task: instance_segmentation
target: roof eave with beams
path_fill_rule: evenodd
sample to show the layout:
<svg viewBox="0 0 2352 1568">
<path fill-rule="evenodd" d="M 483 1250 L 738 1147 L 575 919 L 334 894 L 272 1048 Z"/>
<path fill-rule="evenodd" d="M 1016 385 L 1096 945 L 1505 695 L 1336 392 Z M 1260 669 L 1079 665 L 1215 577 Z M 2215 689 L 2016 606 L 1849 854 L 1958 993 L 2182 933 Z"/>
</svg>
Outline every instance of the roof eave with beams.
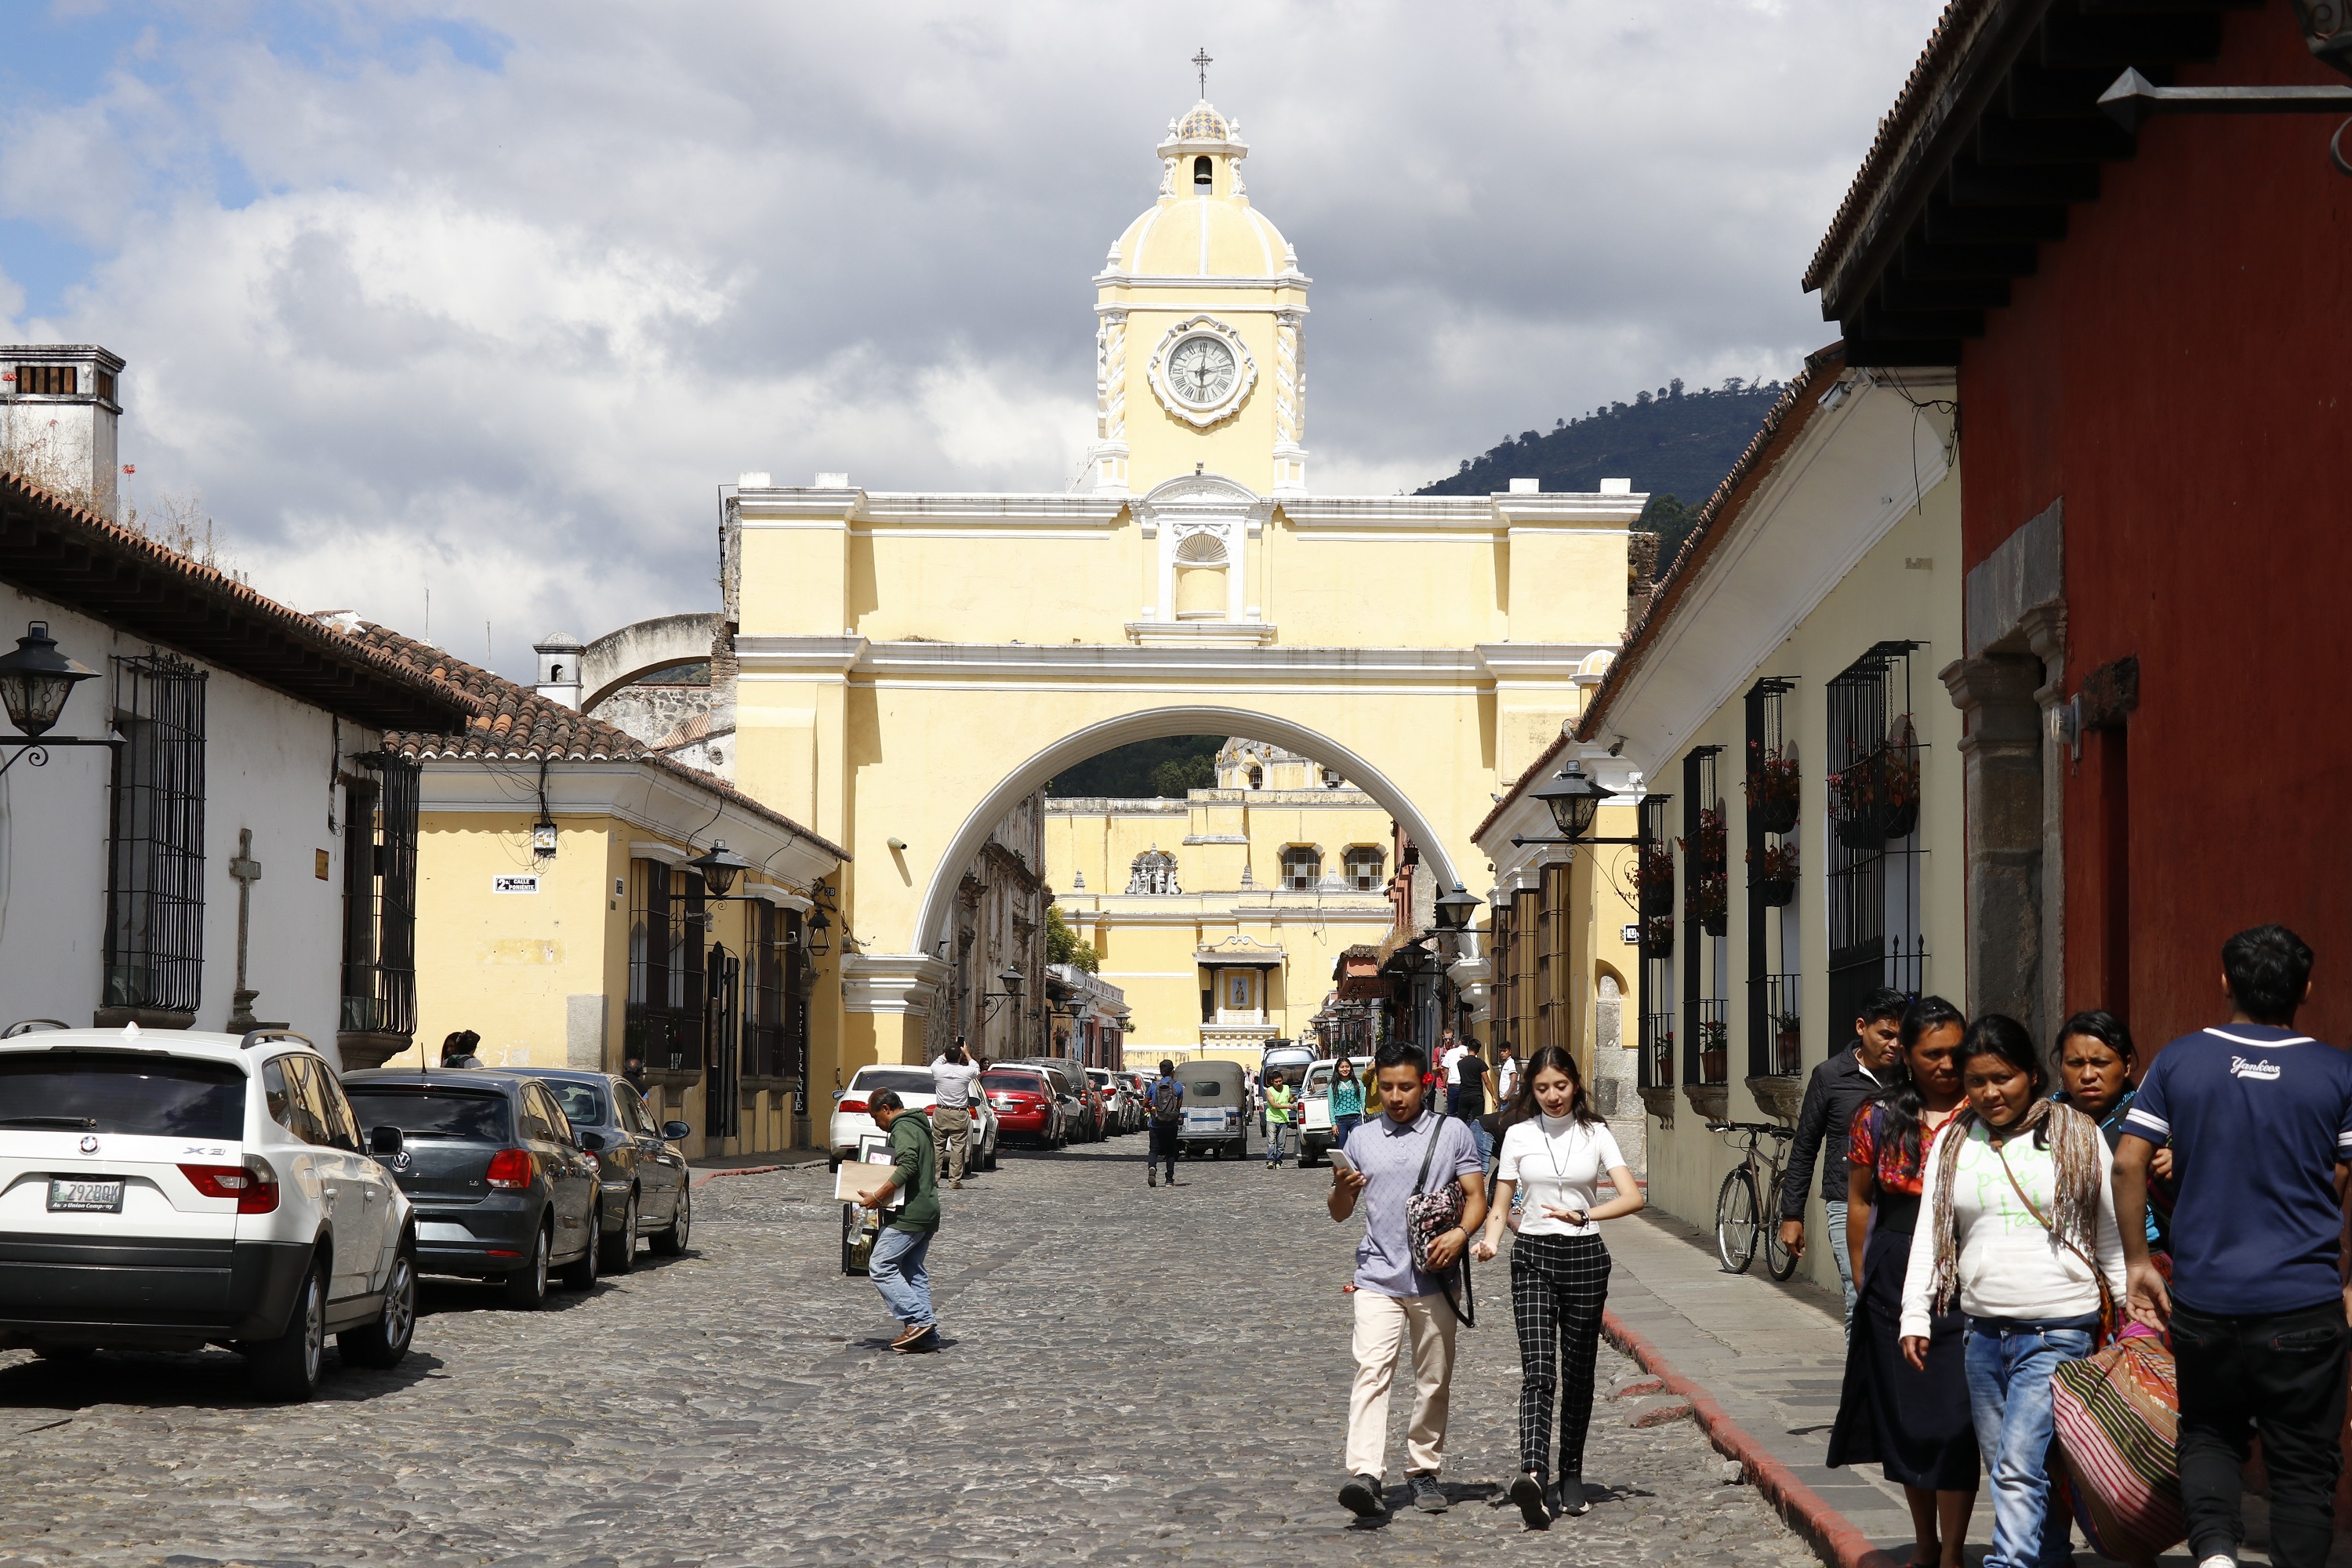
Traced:
<svg viewBox="0 0 2352 1568">
<path fill-rule="evenodd" d="M 2126 68 L 2167 86 L 2179 66 L 2214 59 L 2221 48 L 2221 14 L 2260 0 L 1950 0 L 1803 279 L 1803 288 L 1821 291 L 1824 318 L 1840 322 L 1848 363 L 1857 368 L 1957 365 L 1965 342 L 1982 335 L 1986 312 L 2008 305 L 2011 281 L 2035 272 L 2041 243 L 2065 238 L 2070 205 L 2098 199 L 2102 165 L 2133 157 L 2136 139 L 2097 108 L 2097 99 Z"/>
</svg>

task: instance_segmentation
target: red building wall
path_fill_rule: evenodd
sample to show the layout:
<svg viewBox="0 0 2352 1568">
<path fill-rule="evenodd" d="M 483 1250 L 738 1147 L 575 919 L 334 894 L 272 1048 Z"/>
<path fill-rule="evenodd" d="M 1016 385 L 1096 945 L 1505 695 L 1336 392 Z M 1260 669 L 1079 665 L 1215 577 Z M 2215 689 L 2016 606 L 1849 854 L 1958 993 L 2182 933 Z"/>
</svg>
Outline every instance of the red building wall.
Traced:
<svg viewBox="0 0 2352 1568">
<path fill-rule="evenodd" d="M 2316 990 L 2304 1028 L 2352 1046 L 2352 728 L 2346 721 L 2352 656 L 2352 181 L 2333 171 L 2326 152 L 2335 118 L 2302 115 L 2257 118 L 2164 117 L 2142 128 L 2136 161 L 2105 166 L 2100 200 L 2072 208 L 2067 239 L 2042 246 L 2039 268 L 1964 350 L 1961 381 L 1965 563 L 1972 568 L 2021 524 L 2063 497 L 2068 692 L 2096 667 L 2131 654 L 2141 665 L 2139 706 L 2124 736 L 2093 735 L 2065 792 L 2068 1007 L 2104 1005 L 2126 984 L 2132 1028 L 2149 1046 L 2221 1017 L 2218 948 L 2231 931 L 2273 919 L 2294 927 L 2317 951 Z M 2340 82 L 2305 53 L 2284 0 L 2227 16 L 2223 58 L 2181 74 L 2181 83 Z"/>
</svg>

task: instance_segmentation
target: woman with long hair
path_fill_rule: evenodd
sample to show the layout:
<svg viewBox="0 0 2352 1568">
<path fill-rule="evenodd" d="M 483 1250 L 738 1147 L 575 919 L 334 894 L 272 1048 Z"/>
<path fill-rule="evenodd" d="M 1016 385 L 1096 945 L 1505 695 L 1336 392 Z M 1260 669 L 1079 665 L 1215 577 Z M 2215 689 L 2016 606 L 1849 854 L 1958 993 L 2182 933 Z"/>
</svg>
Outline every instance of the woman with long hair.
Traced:
<svg viewBox="0 0 2352 1568">
<path fill-rule="evenodd" d="M 1364 1084 L 1350 1058 L 1343 1055 L 1337 1059 L 1328 1096 L 1333 1124 L 1335 1144 L 1343 1146 L 1350 1133 L 1362 1122 L 1364 1111 Z"/>
<path fill-rule="evenodd" d="M 1511 1257 L 1512 1296 L 1522 1364 L 1519 1417 L 1521 1470 L 1508 1493 L 1530 1529 L 1546 1530 L 1552 1517 L 1588 1511 L 1580 1472 L 1592 1402 L 1595 1363 L 1612 1258 L 1597 1230 L 1598 1222 L 1639 1212 L 1646 1204 L 1607 1125 L 1592 1108 L 1573 1056 L 1555 1045 L 1539 1048 L 1520 1073 L 1503 1125 L 1496 1196 L 1473 1257 L 1493 1259 L 1515 1194 L 1527 1197 Z M 1559 1395 L 1559 1467 L 1549 1468 L 1555 1393 Z M 1597 1201 L 1597 1189 L 1605 1179 L 1616 1194 L 1605 1203 Z"/>
<path fill-rule="evenodd" d="M 1936 1138 L 1927 1157 L 1926 1210 L 1911 1241 L 1900 1322 L 1902 1353 L 1912 1368 L 1924 1371 L 1933 1352 L 1932 1322 L 1957 1300 L 1967 1320 L 1963 1363 L 1977 1445 L 1990 1470 L 1994 1521 L 1989 1568 L 2057 1568 L 2070 1561 L 2070 1514 L 2053 1501 L 2050 1478 L 2053 1434 L 2051 1376 L 2059 1362 L 2087 1357 L 2096 1346 L 2103 1307 L 2122 1300 L 2126 1280 L 2111 1185 L 2112 1153 L 2091 1116 L 2044 1097 L 2048 1079 L 2040 1054 L 2023 1025 L 1998 1014 L 1981 1016 L 1969 1027 L 1960 1050 L 1966 1104 Z"/>
<path fill-rule="evenodd" d="M 1826 1458 L 1832 1467 L 1878 1460 L 1888 1479 L 1903 1486 L 1915 1524 L 1914 1568 L 1958 1568 L 1980 1470 L 1968 1394 L 1963 1328 L 1957 1311 L 1933 1319 L 1921 1363 L 1906 1361 L 1900 1341 L 1902 1302 L 1923 1187 L 1925 1150 L 1964 1104 L 1958 1058 L 1968 1021 L 1956 1006 L 1937 995 L 1914 1001 L 1904 1016 L 1892 1079 L 1855 1114 L 1850 1137 L 1848 1218 L 1850 1255 L 1861 1260 L 1859 1296 L 1840 1405 Z"/>
</svg>

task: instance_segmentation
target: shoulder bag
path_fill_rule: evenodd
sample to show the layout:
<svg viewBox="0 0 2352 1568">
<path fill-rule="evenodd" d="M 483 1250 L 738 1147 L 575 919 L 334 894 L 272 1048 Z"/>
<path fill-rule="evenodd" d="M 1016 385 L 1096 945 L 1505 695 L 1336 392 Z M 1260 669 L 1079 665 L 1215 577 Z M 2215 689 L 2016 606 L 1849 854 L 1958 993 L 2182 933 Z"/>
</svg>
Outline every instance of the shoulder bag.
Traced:
<svg viewBox="0 0 2352 1568">
<path fill-rule="evenodd" d="M 1430 1129 L 1423 1160 L 1404 1211 L 1410 1256 L 1415 1268 L 1439 1277 L 1450 1309 L 1464 1325 L 1475 1325 L 1475 1303 L 1471 1291 L 1467 1239 L 1454 1266 L 1439 1274 L 1429 1267 L 1429 1248 L 1439 1236 L 1460 1226 L 1466 1201 L 1457 1175 L 1449 1175 L 1438 1191 L 1424 1190 L 1445 1118 L 1440 1116 Z M 1458 1279 L 1460 1300 L 1450 1284 Z"/>
</svg>

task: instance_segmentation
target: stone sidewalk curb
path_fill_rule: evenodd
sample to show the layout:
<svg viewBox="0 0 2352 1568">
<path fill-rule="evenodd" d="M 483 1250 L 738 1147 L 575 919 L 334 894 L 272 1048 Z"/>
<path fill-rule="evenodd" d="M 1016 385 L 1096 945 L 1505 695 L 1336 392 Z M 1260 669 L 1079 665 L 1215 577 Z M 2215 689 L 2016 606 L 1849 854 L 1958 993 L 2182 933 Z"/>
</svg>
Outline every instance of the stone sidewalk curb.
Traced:
<svg viewBox="0 0 2352 1568">
<path fill-rule="evenodd" d="M 740 1176 L 774 1173 L 790 1168 L 782 1164 L 768 1164 L 756 1166 L 722 1168 L 705 1174 L 691 1184 L 696 1188 L 704 1187 L 723 1177 Z"/>
<path fill-rule="evenodd" d="M 1688 1399 L 1692 1414 L 1717 1450 L 1738 1462 L 1748 1479 L 1790 1525 L 1803 1534 L 1830 1568 L 1904 1568 L 1903 1560 L 1874 1546 L 1865 1535 L 1740 1427 L 1707 1390 L 1680 1374 L 1653 1343 L 1610 1310 L 1603 1309 L 1603 1333 L 1612 1344 L 1663 1384 L 1665 1390 Z"/>
</svg>

